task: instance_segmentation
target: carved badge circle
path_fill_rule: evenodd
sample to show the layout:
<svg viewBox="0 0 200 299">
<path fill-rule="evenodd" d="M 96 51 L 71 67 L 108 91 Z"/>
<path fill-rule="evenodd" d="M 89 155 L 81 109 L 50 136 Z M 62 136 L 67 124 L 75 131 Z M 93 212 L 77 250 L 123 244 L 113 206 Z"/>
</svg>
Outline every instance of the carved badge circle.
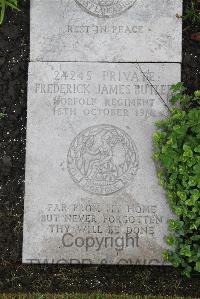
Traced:
<svg viewBox="0 0 200 299">
<path fill-rule="evenodd" d="M 138 157 L 136 145 L 128 134 L 123 130 L 115 126 L 103 124 L 87 128 L 75 137 L 70 146 L 68 153 L 67 161 L 68 171 L 73 180 L 85 191 L 93 194 L 104 195 L 109 195 L 122 189 L 128 185 L 133 179 L 138 168 Z"/>
<path fill-rule="evenodd" d="M 99 17 L 113 17 L 118 15 L 122 13 L 126 10 L 130 8 L 136 1 L 137 0 L 86 0 L 75 0 L 77 3 L 78 4 L 90 14 Z"/>
</svg>

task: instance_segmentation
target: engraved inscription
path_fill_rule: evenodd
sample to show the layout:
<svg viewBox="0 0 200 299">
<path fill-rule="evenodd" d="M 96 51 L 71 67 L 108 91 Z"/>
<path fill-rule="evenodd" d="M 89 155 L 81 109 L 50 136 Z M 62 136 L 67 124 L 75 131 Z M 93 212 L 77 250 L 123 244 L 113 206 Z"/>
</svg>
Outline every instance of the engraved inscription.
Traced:
<svg viewBox="0 0 200 299">
<path fill-rule="evenodd" d="M 72 142 L 68 152 L 68 170 L 72 178 L 84 191 L 95 194 L 104 195 L 108 195 L 116 192 L 126 187 L 135 176 L 138 166 L 138 156 L 136 147 L 133 141 L 127 133 L 121 129 L 111 125 L 106 125 L 104 124 L 90 127 L 80 133 Z"/>
<path fill-rule="evenodd" d="M 102 17 L 106 18 L 113 17 L 119 15 L 132 6 L 137 1 L 135 0 L 75 0 L 79 6 L 80 6 L 90 14 L 98 17 Z"/>
<path fill-rule="evenodd" d="M 148 68 L 144 70 L 144 75 L 138 69 L 132 70 L 109 70 L 106 66 L 100 70 L 94 71 L 91 67 L 87 69 L 83 68 L 78 70 L 69 66 L 67 69 L 61 63 L 58 68 L 52 68 L 52 64 L 48 64 L 53 72 L 53 82 L 36 82 L 34 86 L 34 90 L 37 95 L 41 94 L 48 95 L 51 100 L 52 111 L 56 117 L 60 117 L 64 118 L 67 116 L 70 120 L 76 117 L 85 117 L 89 118 L 96 117 L 104 117 L 106 123 L 118 118 L 128 119 L 128 117 L 132 117 L 150 121 L 154 118 L 165 116 L 165 110 L 156 108 L 159 100 L 156 99 L 158 92 L 162 97 L 166 97 L 166 102 L 171 96 L 171 84 L 160 84 L 156 82 L 157 72 L 153 71 Z"/>
</svg>

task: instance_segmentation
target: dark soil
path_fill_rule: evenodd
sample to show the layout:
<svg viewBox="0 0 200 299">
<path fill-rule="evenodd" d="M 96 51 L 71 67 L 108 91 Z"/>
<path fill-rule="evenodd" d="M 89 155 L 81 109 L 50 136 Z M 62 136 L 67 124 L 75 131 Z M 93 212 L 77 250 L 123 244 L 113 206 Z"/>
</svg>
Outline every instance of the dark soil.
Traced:
<svg viewBox="0 0 200 299">
<path fill-rule="evenodd" d="M 1 231 L 0 252 L 0 292 L 89 292 L 100 291 L 108 293 L 127 293 L 143 295 L 172 295 L 200 297 L 200 276 L 196 274 L 189 279 L 183 279 L 178 271 L 170 267 L 120 266 L 85 266 L 55 265 L 43 266 L 39 265 L 29 266 L 21 264 L 22 242 L 22 234 L 24 182 L 25 149 L 27 86 L 27 74 L 29 55 L 29 1 L 20 0 L 21 11 L 17 13 L 9 11 L 3 26 L 0 27 L 0 111 L 8 114 L 0 122 L 0 227 Z M 200 88 L 200 43 L 191 40 L 191 33 L 200 32 L 200 28 L 191 25 L 189 21 L 184 22 L 182 81 L 186 83 L 189 93 Z"/>
</svg>

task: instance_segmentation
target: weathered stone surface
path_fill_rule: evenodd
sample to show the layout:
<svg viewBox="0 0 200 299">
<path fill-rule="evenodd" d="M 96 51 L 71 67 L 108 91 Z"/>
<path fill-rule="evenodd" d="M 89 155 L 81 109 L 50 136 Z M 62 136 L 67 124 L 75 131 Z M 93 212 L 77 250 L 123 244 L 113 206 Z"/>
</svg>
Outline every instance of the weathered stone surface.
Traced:
<svg viewBox="0 0 200 299">
<path fill-rule="evenodd" d="M 159 186 L 152 155 L 152 135 L 155 121 L 166 114 L 166 109 L 157 94 L 138 68 L 137 64 L 83 63 L 34 62 L 30 63 L 29 72 L 26 174 L 26 186 L 24 224 L 23 263 L 59 263 L 162 264 L 161 253 L 165 246 L 164 237 L 167 233 L 167 219 L 172 216 L 167 204 L 163 189 Z M 140 64 L 145 74 L 166 102 L 169 95 L 169 86 L 180 80 L 180 64 Z"/>
<path fill-rule="evenodd" d="M 182 23 L 180 18 L 176 18 L 176 14 L 182 15 L 182 0 L 154 0 L 150 1 L 142 0 L 112 0 L 108 1 L 86 0 L 31 0 L 31 61 L 84 61 L 133 62 L 137 61 L 144 62 L 181 62 Z"/>
</svg>

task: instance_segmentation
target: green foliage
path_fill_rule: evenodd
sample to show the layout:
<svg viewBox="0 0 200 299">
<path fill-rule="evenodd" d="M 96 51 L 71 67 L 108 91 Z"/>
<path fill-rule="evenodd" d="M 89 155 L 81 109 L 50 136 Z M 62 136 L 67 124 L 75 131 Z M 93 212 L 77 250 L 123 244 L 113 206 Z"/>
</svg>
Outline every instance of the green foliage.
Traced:
<svg viewBox="0 0 200 299">
<path fill-rule="evenodd" d="M 200 7 L 199 1 L 195 0 L 194 0 L 190 2 L 189 3 L 186 9 L 186 13 L 184 17 L 183 17 L 184 19 L 189 21 L 192 25 L 199 25 L 200 23 L 200 9 L 199 5 Z"/>
<path fill-rule="evenodd" d="M 2 119 L 5 115 L 5 114 L 0 112 L 0 119 Z"/>
<path fill-rule="evenodd" d="M 167 244 L 173 248 L 165 252 L 163 256 L 166 260 L 170 262 L 176 267 L 181 267 L 184 275 L 189 277 L 193 270 L 200 272 L 200 91 L 196 91 L 193 96 L 185 94 L 185 87 L 181 82 L 172 87 L 173 95 L 171 101 L 173 105 L 169 117 L 156 123 L 159 129 L 154 135 L 154 157 L 157 162 L 158 174 L 161 184 L 165 188 L 169 203 L 172 210 L 177 217 L 169 221 L 169 226 L 170 234 L 166 239 Z"/>
<path fill-rule="evenodd" d="M 18 7 L 18 0 L 0 0 L 0 24 L 2 24 L 5 16 L 5 12 L 8 6 L 9 7 L 13 9 L 18 10 L 19 10 Z"/>
</svg>

